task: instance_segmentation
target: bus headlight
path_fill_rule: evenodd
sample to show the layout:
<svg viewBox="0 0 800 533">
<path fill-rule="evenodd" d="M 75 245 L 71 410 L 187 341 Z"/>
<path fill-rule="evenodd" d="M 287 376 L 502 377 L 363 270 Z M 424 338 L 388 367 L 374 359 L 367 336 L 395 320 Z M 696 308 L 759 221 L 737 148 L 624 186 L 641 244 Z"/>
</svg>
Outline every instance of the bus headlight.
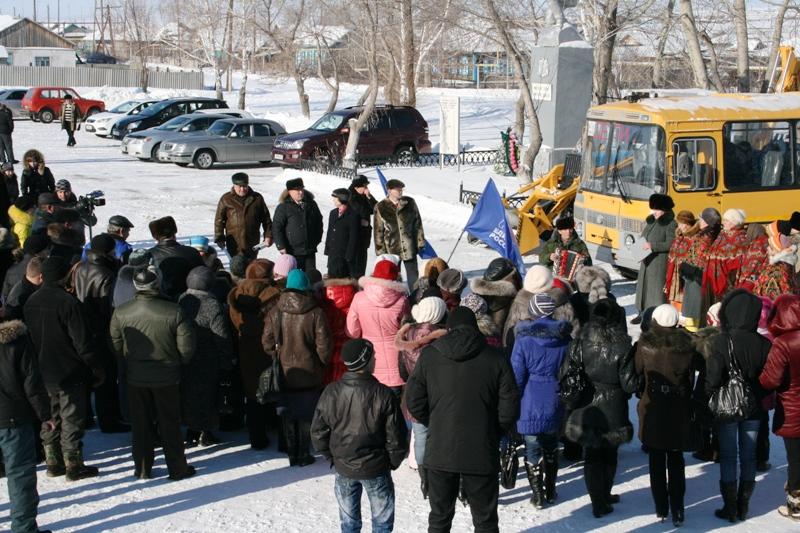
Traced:
<svg viewBox="0 0 800 533">
<path fill-rule="evenodd" d="M 624 242 L 627 249 L 631 249 L 635 242 L 635 239 L 633 235 L 629 234 L 625 237 L 625 238 Z"/>
</svg>

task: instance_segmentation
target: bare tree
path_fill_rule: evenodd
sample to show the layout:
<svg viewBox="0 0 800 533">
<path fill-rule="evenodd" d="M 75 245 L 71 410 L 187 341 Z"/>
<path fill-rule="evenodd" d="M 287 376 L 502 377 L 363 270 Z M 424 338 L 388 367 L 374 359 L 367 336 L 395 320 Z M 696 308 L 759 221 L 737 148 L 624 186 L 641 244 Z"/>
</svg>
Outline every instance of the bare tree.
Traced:
<svg viewBox="0 0 800 533">
<path fill-rule="evenodd" d="M 699 34 L 700 39 L 706 46 L 709 56 L 709 68 L 708 70 L 710 78 L 709 80 L 710 86 L 719 92 L 724 92 L 724 88 L 725 86 L 722 80 L 719 67 L 719 62 L 714 43 L 706 31 L 704 31 Z"/>
<path fill-rule="evenodd" d="M 746 0 L 734 0 L 733 7 L 734 19 L 736 31 L 737 51 L 737 87 L 739 92 L 750 92 L 749 44 L 747 23 Z"/>
<path fill-rule="evenodd" d="M 153 9 L 145 0 L 124 0 L 122 6 L 122 12 L 125 38 L 131 48 L 131 57 L 135 58 L 141 69 L 140 82 L 140 87 L 143 91 L 147 91 L 148 85 L 148 77 L 147 64 L 155 34 L 154 28 Z"/>
<path fill-rule="evenodd" d="M 680 0 L 680 18 L 683 31 L 687 45 L 687 51 L 694 76 L 695 84 L 702 89 L 709 89 L 710 85 L 700 44 L 693 8 L 690 0 Z"/>
<path fill-rule="evenodd" d="M 617 0 L 609 0 L 605 5 L 602 13 L 597 18 L 597 31 L 600 38 L 594 49 L 594 60 L 593 85 L 594 91 L 593 100 L 598 104 L 607 103 L 609 84 L 611 77 L 613 56 L 618 28 L 617 14 L 619 5 Z"/>
<path fill-rule="evenodd" d="M 420 84 L 420 76 L 424 69 L 424 65 L 432 49 L 439 41 L 445 29 L 449 24 L 450 8 L 451 10 L 452 0 L 445 0 L 444 7 L 441 13 L 434 15 L 433 6 L 424 6 L 429 15 L 424 18 L 421 24 L 420 36 L 418 40 L 419 44 L 417 48 L 418 54 L 414 71 L 414 77 L 413 84 L 415 88 Z"/>
<path fill-rule="evenodd" d="M 316 41 L 317 59 L 317 76 L 325 85 L 331 93 L 328 105 L 326 109 L 326 113 L 332 112 L 337 105 L 340 87 L 338 60 L 332 52 L 327 39 L 324 34 L 317 34 L 315 37 Z M 332 81 L 323 73 L 323 58 L 331 66 L 332 74 Z"/>
<path fill-rule="evenodd" d="M 673 23 L 673 16 L 675 0 L 668 0 L 667 5 L 662 18 L 662 25 L 657 43 L 655 60 L 653 64 L 652 83 L 653 88 L 663 87 L 664 83 L 664 76 L 663 71 L 665 50 Z"/>
<path fill-rule="evenodd" d="M 399 0 L 400 4 L 401 34 L 401 103 L 405 105 L 416 106 L 415 65 L 415 59 L 416 53 L 414 37 L 414 22 L 413 15 L 412 0 Z"/>
<path fill-rule="evenodd" d="M 770 41 L 770 49 L 767 64 L 767 73 L 761 87 L 761 92 L 766 92 L 771 89 L 770 85 L 772 81 L 769 79 L 771 71 L 777 60 L 782 36 L 785 16 L 790 4 L 790 0 L 783 0 L 778 6 L 774 21 L 773 32 Z"/>
<path fill-rule="evenodd" d="M 212 64 L 214 72 L 216 97 L 222 99 L 223 82 L 222 78 L 226 66 L 223 53 L 227 37 L 227 28 L 225 22 L 226 4 L 224 0 L 193 0 L 182 5 L 185 12 L 185 20 L 193 21 L 195 33 L 200 45 L 200 49 L 195 51 L 182 50 L 184 54 L 202 63 Z"/>
</svg>

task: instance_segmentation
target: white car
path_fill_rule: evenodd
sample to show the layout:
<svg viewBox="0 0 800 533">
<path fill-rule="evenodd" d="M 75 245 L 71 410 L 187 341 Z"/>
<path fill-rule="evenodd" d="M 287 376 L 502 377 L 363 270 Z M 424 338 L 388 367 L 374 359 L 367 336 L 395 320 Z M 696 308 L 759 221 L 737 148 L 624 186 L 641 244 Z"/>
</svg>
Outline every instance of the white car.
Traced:
<svg viewBox="0 0 800 533">
<path fill-rule="evenodd" d="M 97 136 L 106 137 L 111 134 L 111 130 L 116 121 L 123 117 L 137 114 L 157 101 L 157 100 L 130 100 L 122 103 L 108 111 L 94 114 L 85 120 L 84 127 L 85 131 L 96 134 Z"/>
</svg>

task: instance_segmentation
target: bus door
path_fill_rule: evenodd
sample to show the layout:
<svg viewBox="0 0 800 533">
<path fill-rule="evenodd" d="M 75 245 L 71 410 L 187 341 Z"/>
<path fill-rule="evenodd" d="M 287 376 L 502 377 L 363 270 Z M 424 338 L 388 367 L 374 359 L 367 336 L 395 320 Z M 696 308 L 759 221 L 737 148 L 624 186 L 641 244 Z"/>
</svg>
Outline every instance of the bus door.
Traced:
<svg viewBox="0 0 800 533">
<path fill-rule="evenodd" d="M 722 213 L 722 198 L 717 147 L 717 140 L 711 135 L 701 134 L 697 136 L 673 138 L 671 146 L 672 168 L 671 195 L 675 203 L 675 214 L 681 210 L 689 210 L 698 218 L 704 208 L 713 207 Z"/>
</svg>

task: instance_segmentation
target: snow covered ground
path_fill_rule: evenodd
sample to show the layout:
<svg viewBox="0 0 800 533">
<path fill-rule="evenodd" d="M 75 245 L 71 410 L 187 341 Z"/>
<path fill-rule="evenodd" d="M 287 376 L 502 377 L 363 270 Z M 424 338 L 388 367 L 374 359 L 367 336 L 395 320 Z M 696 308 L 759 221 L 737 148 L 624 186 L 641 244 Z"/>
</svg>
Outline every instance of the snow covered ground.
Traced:
<svg viewBox="0 0 800 533">
<path fill-rule="evenodd" d="M 272 448 L 261 453 L 250 450 L 243 433 L 223 434 L 226 445 L 189 451 L 188 460 L 199 469 L 196 477 L 180 482 L 168 482 L 164 462 L 158 458 L 152 481 L 134 481 L 129 435 L 104 435 L 93 429 L 85 436 L 86 460 L 102 470 L 99 478 L 72 483 L 46 478 L 40 468 L 40 525 L 58 531 L 85 532 L 114 531 L 147 532 L 243 532 L 247 531 L 324 532 L 339 530 L 331 469 L 321 461 L 304 468 L 289 468 L 287 459 Z M 283 170 L 277 166 L 217 167 L 208 171 L 137 161 L 119 153 L 119 141 L 105 140 L 80 131 L 75 148 L 66 148 L 66 135 L 54 124 L 19 122 L 13 138 L 18 159 L 31 147 L 41 149 L 56 178 L 68 178 L 79 195 L 95 189 L 105 190 L 108 205 L 97 210 L 101 225 L 113 214 L 125 214 L 135 225 L 132 241 L 149 241 L 148 221 L 169 214 L 176 218 L 181 236 L 212 233 L 216 201 L 230 186 L 230 175 L 239 169 L 250 173 L 252 186 L 264 195 L 272 209 L 286 179 L 302 174 L 308 189 L 315 193 L 323 211 L 330 208 L 329 191 L 347 184 L 340 178 Z M 500 491 L 500 531 L 671 531 L 672 525 L 656 523 L 649 487 L 647 458 L 635 441 L 621 448 L 616 488 L 623 500 L 611 515 L 597 521 L 591 515 L 580 465 L 563 465 L 558 485 L 559 503 L 537 512 L 528 504 L 529 490 L 521 473 L 516 490 Z M 786 464 L 782 441 L 772 438 L 771 471 L 759 476 L 748 522 L 731 527 L 713 517 L 713 510 L 720 505 L 717 464 L 699 464 L 687 454 L 686 531 L 705 531 L 726 528 L 737 531 L 786 532 L 794 527 L 773 510 L 782 503 Z M 462 169 L 388 169 L 385 175 L 403 180 L 420 205 L 427 237 L 441 256 L 448 256 L 471 211 L 457 202 L 459 185 L 480 190 L 489 176 L 494 177 L 500 190 L 515 191 L 514 180 L 492 174 L 490 167 L 473 167 Z M 454 91 L 462 97 L 462 142 L 469 148 L 495 148 L 499 143 L 499 131 L 511 123 L 516 95 L 513 91 L 463 91 Z M 295 90 L 288 81 L 252 80 L 247 109 L 282 121 L 292 131 L 309 123 L 298 115 Z M 394 475 L 397 489 L 396 530 L 402 532 L 426 531 L 428 506 L 419 494 L 417 474 L 404 464 Z M 461 242 L 450 264 L 465 270 L 470 277 L 479 275 L 496 253 Z M 418 106 L 429 123 L 434 146 L 438 141 L 438 95 L 455 90 L 421 90 Z M 137 94 L 134 90 L 98 88 L 79 90 L 85 97 L 102 97 L 109 106 Z M 634 284 L 615 276 L 613 291 L 632 316 Z M 309 81 L 313 117 L 318 117 L 328 101 L 323 86 Z M 453 531 L 471 531 L 470 511 L 458 504 Z M 6 488 L 0 486 L 0 528 L 9 528 Z M 363 87 L 343 86 L 341 105 L 354 103 Z M 173 95 L 178 91 L 156 90 L 156 96 Z M 630 403 L 631 417 L 636 425 L 635 400 Z M 275 250 L 261 251 L 264 257 L 275 258 Z M 228 94 L 228 102 L 235 107 L 236 94 Z M 324 258 L 320 252 L 317 263 L 324 268 Z M 381 187 L 376 182 L 372 191 L 378 195 Z M 366 498 L 363 513 L 368 517 Z"/>
</svg>

